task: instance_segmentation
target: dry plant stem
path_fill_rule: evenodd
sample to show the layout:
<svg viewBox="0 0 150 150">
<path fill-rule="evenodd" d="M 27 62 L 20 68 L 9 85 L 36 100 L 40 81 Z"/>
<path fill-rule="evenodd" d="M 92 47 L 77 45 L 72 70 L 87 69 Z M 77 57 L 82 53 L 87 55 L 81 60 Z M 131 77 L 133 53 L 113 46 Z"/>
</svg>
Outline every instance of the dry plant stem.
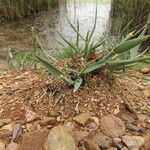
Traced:
<svg viewBox="0 0 150 150">
<path fill-rule="evenodd" d="M 36 55 L 36 34 L 34 28 L 32 26 L 31 30 L 32 28 L 32 33 L 33 39 L 34 51 Z M 35 70 L 37 70 L 37 64 L 35 64 L 34 67 Z"/>
</svg>

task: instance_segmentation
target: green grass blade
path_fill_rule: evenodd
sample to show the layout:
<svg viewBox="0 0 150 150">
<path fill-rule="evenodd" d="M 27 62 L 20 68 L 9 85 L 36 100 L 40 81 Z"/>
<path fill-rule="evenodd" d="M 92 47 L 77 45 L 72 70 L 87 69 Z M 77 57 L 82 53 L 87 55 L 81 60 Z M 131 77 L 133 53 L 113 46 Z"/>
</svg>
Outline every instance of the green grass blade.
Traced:
<svg viewBox="0 0 150 150">
<path fill-rule="evenodd" d="M 133 64 L 133 63 L 147 61 L 148 60 L 149 62 L 150 58 L 150 57 L 141 57 L 143 58 L 138 58 L 126 60 L 115 61 L 109 62 L 110 63 L 106 64 L 106 68 L 113 68 L 125 65 Z"/>
<path fill-rule="evenodd" d="M 74 84 L 74 88 L 73 92 L 75 92 L 79 89 L 83 82 L 83 79 L 82 78 L 78 78 L 75 82 Z"/>
<path fill-rule="evenodd" d="M 36 56 L 37 59 L 48 71 L 49 72 L 55 76 L 55 77 L 60 78 L 62 76 L 64 76 L 64 74 L 51 64 L 40 58 L 41 57 Z"/>
<path fill-rule="evenodd" d="M 79 32 L 70 21 L 66 16 L 68 22 L 73 30 L 79 35 L 77 36 L 80 36 L 82 40 L 84 40 L 85 42 L 85 40 L 81 34 Z"/>
<path fill-rule="evenodd" d="M 76 49 L 74 45 L 72 44 L 70 44 L 72 43 L 67 40 L 58 32 L 58 33 L 63 40 L 73 49 L 76 51 Z"/>
<path fill-rule="evenodd" d="M 34 38 L 37 42 L 37 43 L 42 51 L 42 54 L 48 59 L 50 59 L 56 62 L 58 61 L 53 57 L 47 54 L 47 53 L 40 40 L 34 28 L 32 26 L 32 33 Z"/>
<path fill-rule="evenodd" d="M 85 74 L 89 73 L 100 68 L 103 64 L 103 62 L 101 61 L 97 61 L 99 62 L 94 62 L 91 64 L 89 64 L 82 69 L 79 74 L 81 76 Z"/>
<path fill-rule="evenodd" d="M 120 44 L 115 48 L 114 49 L 115 54 L 116 53 L 120 53 L 125 52 L 140 44 L 145 41 L 149 39 L 150 37 L 150 35 L 146 35 L 148 36 L 144 36 L 142 37 L 129 40 L 121 44 Z"/>
<path fill-rule="evenodd" d="M 110 62 L 104 61 L 106 62 L 102 61 L 95 62 L 93 63 L 88 65 L 84 68 L 83 68 L 80 73 L 81 77 L 82 75 L 93 71 L 99 69 L 106 68 L 110 68 L 110 69 L 114 67 L 114 68 L 117 67 L 124 65 L 132 64 L 133 63 L 138 62 L 149 61 L 150 59 L 150 57 L 142 57 L 144 58 L 139 58 L 127 60 L 117 61 Z"/>
<path fill-rule="evenodd" d="M 92 49 L 92 48 L 94 44 L 94 42 L 90 43 L 92 44 L 88 44 L 87 49 L 87 50 L 85 58 L 87 61 L 89 59 L 90 55 L 94 49 Z"/>
<path fill-rule="evenodd" d="M 87 31 L 85 43 L 84 50 L 83 48 L 84 58 L 85 58 L 87 54 L 89 45 L 88 39 L 89 37 L 89 31 Z"/>
<path fill-rule="evenodd" d="M 105 38 L 95 44 L 94 45 L 92 48 L 94 50 L 101 46 L 102 44 L 103 46 L 103 42 L 104 44 L 107 38 Z"/>
<path fill-rule="evenodd" d="M 136 58 L 138 56 L 138 52 L 141 45 L 140 43 L 139 45 L 138 45 L 130 50 L 131 58 L 132 59 Z M 143 37 L 147 29 L 147 24 L 144 29 L 140 35 L 139 34 L 138 38 Z"/>
<path fill-rule="evenodd" d="M 94 21 L 94 25 L 88 40 L 90 41 L 91 40 L 93 35 L 96 28 L 97 20 L 97 14 L 98 10 L 96 6 L 95 18 Z"/>
<path fill-rule="evenodd" d="M 123 43 L 128 40 L 132 38 L 134 36 L 134 32 L 131 32 L 120 42 Z"/>
<path fill-rule="evenodd" d="M 70 85 L 74 85 L 74 81 L 70 78 L 65 76 L 63 76 L 61 74 L 60 79 L 62 79 L 68 83 Z"/>
<path fill-rule="evenodd" d="M 66 47 L 62 42 L 58 41 L 57 42 L 58 44 L 64 48 Z"/>
<path fill-rule="evenodd" d="M 146 35 L 148 36 L 144 36 L 142 37 L 129 40 L 122 43 L 117 46 L 109 52 L 108 53 L 104 58 L 103 60 L 107 60 L 115 54 L 123 53 L 124 52 L 128 51 L 138 45 L 145 41 L 147 41 L 150 37 L 150 35 Z"/>
<path fill-rule="evenodd" d="M 133 23 L 134 19 L 135 18 L 131 19 L 131 21 L 129 21 L 129 22 L 124 28 L 121 32 L 122 35 L 126 30 L 127 32 L 128 27 Z"/>
<path fill-rule="evenodd" d="M 79 24 L 79 20 L 77 18 L 77 32 L 78 30 L 76 37 L 77 35 L 76 42 L 76 46 L 78 49 L 79 45 L 79 34 L 78 34 L 80 30 Z"/>
<path fill-rule="evenodd" d="M 92 30 L 90 34 L 89 30 L 86 36 L 85 46 L 84 53 L 85 51 L 85 55 L 84 56 L 87 61 L 90 55 L 92 50 L 91 46 L 95 45 L 94 44 L 93 41 L 91 45 L 90 42 L 94 33 L 96 27 L 97 19 L 97 6 L 96 8 L 95 17 L 93 29 Z"/>
<path fill-rule="evenodd" d="M 64 68 L 67 72 L 71 73 L 78 74 L 78 71 L 74 69 L 66 67 Z"/>
<path fill-rule="evenodd" d="M 150 50 L 150 47 L 147 47 L 143 52 L 138 55 L 138 57 L 142 57 L 144 54 Z"/>
</svg>

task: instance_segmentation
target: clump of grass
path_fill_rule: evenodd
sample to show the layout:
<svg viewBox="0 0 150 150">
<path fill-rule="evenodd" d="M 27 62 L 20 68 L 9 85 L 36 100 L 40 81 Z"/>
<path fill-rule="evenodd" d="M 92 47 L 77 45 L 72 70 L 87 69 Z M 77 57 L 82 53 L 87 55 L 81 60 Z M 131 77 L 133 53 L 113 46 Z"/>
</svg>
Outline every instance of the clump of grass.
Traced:
<svg viewBox="0 0 150 150">
<path fill-rule="evenodd" d="M 15 20 L 13 19 L 21 18 L 27 16 L 28 16 L 34 13 L 34 14 L 42 10 L 49 10 L 47 9 L 51 6 L 54 6 L 55 5 L 57 0 L 1 0 L 0 3 L 0 19 L 1 23 L 3 21 Z"/>
<path fill-rule="evenodd" d="M 127 67 L 129 67 L 135 65 L 139 62 L 149 63 L 150 59 L 150 57 L 148 56 L 143 56 L 143 54 L 139 54 L 137 53 L 133 57 L 133 51 L 137 51 L 138 48 L 141 43 L 149 39 L 150 35 L 145 36 L 144 34 L 140 34 L 140 36 L 136 38 L 135 38 L 133 33 L 128 35 L 116 44 L 112 44 L 107 36 L 105 35 L 96 41 L 93 39 L 93 35 L 96 27 L 97 17 L 97 9 L 96 12 L 95 19 L 93 27 L 91 31 L 87 31 L 87 33 L 85 37 L 84 36 L 80 34 L 80 28 L 79 21 L 77 21 L 77 23 L 76 27 L 68 20 L 69 24 L 76 34 L 76 42 L 74 43 L 71 42 L 66 39 L 59 33 L 58 33 L 64 41 L 69 46 L 63 50 L 61 54 L 62 58 L 64 58 L 64 63 L 61 62 L 61 60 L 57 60 L 52 57 L 53 56 L 47 56 L 45 53 L 42 57 L 37 54 L 36 59 L 44 66 L 45 66 L 48 71 L 52 74 L 59 79 L 62 79 L 70 85 L 74 86 L 74 91 L 78 90 L 85 80 L 87 75 L 91 73 L 99 72 L 103 72 L 106 70 L 108 70 L 112 72 L 117 70 L 121 70 Z M 40 42 L 38 38 L 38 36 L 36 36 L 36 38 L 42 50 L 43 50 L 43 47 Z M 80 45 L 81 39 L 84 43 L 84 47 Z M 127 57 L 123 57 L 121 56 L 126 53 Z"/>
<path fill-rule="evenodd" d="M 150 23 L 150 11 L 149 13 L 150 7 L 150 1 L 148 0 L 112 0 L 111 18 L 112 24 L 111 22 L 112 26 L 111 29 L 112 33 L 118 33 L 123 32 L 122 31 L 126 26 L 130 21 L 130 23 L 126 29 L 126 33 L 127 33 L 134 30 L 138 30 L 144 26 L 145 24 Z M 150 25 L 147 30 L 148 34 L 150 33 Z"/>
<path fill-rule="evenodd" d="M 6 60 L 6 64 L 8 68 L 8 69 L 12 69 L 19 70 L 29 69 L 33 68 L 36 64 L 37 63 L 35 59 L 35 53 L 32 51 L 26 51 L 20 52 L 16 54 L 13 54 L 12 50 L 10 48 L 8 51 L 8 55 Z"/>
</svg>

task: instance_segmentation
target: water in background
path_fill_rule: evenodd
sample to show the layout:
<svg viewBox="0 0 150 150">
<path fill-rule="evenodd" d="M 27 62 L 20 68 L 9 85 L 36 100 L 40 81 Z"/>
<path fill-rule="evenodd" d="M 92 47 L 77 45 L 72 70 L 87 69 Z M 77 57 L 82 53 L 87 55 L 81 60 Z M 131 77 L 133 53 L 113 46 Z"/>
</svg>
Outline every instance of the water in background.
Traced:
<svg viewBox="0 0 150 150">
<path fill-rule="evenodd" d="M 27 49 L 33 46 L 32 43 L 32 38 L 30 34 L 30 30 L 31 26 L 34 26 L 38 28 L 40 38 L 43 44 L 47 50 L 51 50 L 55 48 L 58 44 L 57 45 L 57 41 L 62 41 L 58 35 L 59 34 L 55 31 L 58 31 L 65 37 L 69 40 L 74 40 L 75 36 L 75 34 L 71 29 L 67 22 L 66 17 L 67 16 L 72 23 L 75 25 L 78 17 L 80 24 L 80 30 L 81 34 L 86 34 L 87 31 L 92 29 L 94 22 L 96 7 L 98 8 L 98 13 L 96 30 L 94 36 L 94 38 L 98 38 L 101 34 L 107 30 L 109 24 L 109 20 L 111 8 L 111 2 L 108 0 L 59 0 L 59 4 L 58 7 L 47 12 L 42 12 L 40 13 L 35 17 L 24 19 L 18 22 L 9 25 L 8 27 L 8 31 L 6 30 L 9 34 L 4 33 L 5 36 L 4 36 L 2 40 L 0 36 L 0 42 L 3 43 L 1 46 L 7 47 L 9 46 L 15 49 Z M 6 25 L 4 25 L 2 29 L 0 29 L 1 30 L 5 31 Z M 5 41 L 5 37 L 6 39 L 8 41 Z"/>
<path fill-rule="evenodd" d="M 52 50 L 59 45 L 57 41 L 62 42 L 62 39 L 58 35 L 57 30 L 66 38 L 70 41 L 75 39 L 75 34 L 68 24 L 66 19 L 66 15 L 72 23 L 76 25 L 77 18 L 79 19 L 80 25 L 80 33 L 84 35 L 87 31 L 92 29 L 93 27 L 95 15 L 96 7 L 98 8 L 98 13 L 96 30 L 94 35 L 94 39 L 98 38 L 103 32 L 108 31 L 113 39 L 114 36 L 116 40 L 116 38 L 127 24 L 134 18 L 134 22 L 130 26 L 127 32 L 131 30 L 131 31 L 135 30 L 135 26 L 138 29 L 145 25 L 149 21 L 148 16 L 150 16 L 149 7 L 150 9 L 150 1 L 148 0 L 143 1 L 139 0 L 130 0 L 132 1 L 124 0 L 125 1 L 119 0 L 63 0 L 59 0 L 59 3 L 57 7 L 44 12 L 44 11 L 27 18 L 9 23 L 7 22 L 0 25 L 0 51 L 10 48 L 16 51 L 24 50 L 33 49 L 33 39 L 31 33 L 31 27 L 34 26 L 37 30 L 39 32 L 39 36 L 43 44 L 48 51 Z M 147 35 L 150 31 L 150 25 L 148 28 Z"/>
<path fill-rule="evenodd" d="M 99 0 L 99 1 L 85 2 L 87 1 L 81 2 L 81 0 L 68 0 L 66 3 L 66 5 L 63 1 L 61 5 L 60 3 L 60 9 L 59 7 L 60 12 L 59 13 L 58 24 L 56 24 L 56 29 L 69 39 L 72 40 L 76 37 L 73 36 L 75 35 L 70 28 L 67 23 L 65 17 L 67 15 L 70 21 L 74 24 L 76 24 L 77 19 L 79 19 L 80 25 L 80 30 L 81 34 L 85 35 L 87 31 L 92 29 L 93 27 L 95 15 L 96 7 L 98 8 L 97 20 L 97 24 L 94 36 L 95 38 L 100 36 L 102 33 L 106 31 L 109 23 L 109 18 L 111 9 L 111 5 L 110 2 L 102 2 Z"/>
</svg>

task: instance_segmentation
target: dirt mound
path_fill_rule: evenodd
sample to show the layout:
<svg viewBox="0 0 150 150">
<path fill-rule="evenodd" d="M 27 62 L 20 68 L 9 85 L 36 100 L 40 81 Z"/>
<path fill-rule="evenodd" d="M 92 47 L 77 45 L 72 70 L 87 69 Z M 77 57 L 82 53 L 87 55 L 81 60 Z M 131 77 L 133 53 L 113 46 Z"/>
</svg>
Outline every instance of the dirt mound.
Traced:
<svg viewBox="0 0 150 150">
<path fill-rule="evenodd" d="M 118 113 L 124 109 L 124 102 L 130 103 L 131 106 L 137 111 L 145 111 L 149 104 L 149 101 L 143 91 L 149 88 L 147 84 L 138 81 L 121 75 L 111 75 L 107 73 L 102 73 L 88 76 L 84 85 L 80 90 L 74 93 L 72 92 L 72 88 L 67 85 L 63 82 L 56 79 L 48 73 L 41 75 L 33 71 L 25 71 L 23 72 L 15 72 L 5 75 L 0 76 L 0 108 L 1 111 L 0 116 L 2 118 L 9 118 L 13 120 L 21 120 L 25 119 L 25 111 L 27 107 L 29 108 L 40 116 L 54 116 L 56 115 L 64 117 L 66 119 L 70 117 L 74 116 L 80 112 L 90 111 L 95 113 L 98 116 L 103 116 L 107 114 L 113 113 L 114 114 Z"/>
<path fill-rule="evenodd" d="M 150 125 L 149 127 L 150 119 L 150 85 L 133 78 L 126 77 L 122 75 L 110 74 L 108 72 L 98 73 L 93 75 L 89 75 L 86 79 L 86 81 L 79 91 L 73 93 L 73 89 L 63 82 L 56 79 L 48 73 L 44 74 L 38 71 L 23 71 L 21 72 L 11 72 L 0 76 L 0 141 L 0 146 L 5 147 L 13 147 L 23 149 L 34 149 L 35 145 L 42 150 L 45 146 L 50 148 L 54 145 L 61 146 L 66 140 L 71 138 L 74 146 L 82 149 L 84 146 L 86 150 L 92 150 L 99 147 L 104 148 L 116 147 L 120 149 L 124 147 L 136 146 L 136 148 L 143 146 L 145 150 L 149 149 L 149 133 Z M 72 133 L 68 135 L 68 131 L 65 130 L 71 129 Z M 59 127 L 62 131 L 62 135 L 60 132 Z M 60 140 L 52 140 L 57 138 Z M 137 142 L 140 143 L 138 146 Z"/>
</svg>

